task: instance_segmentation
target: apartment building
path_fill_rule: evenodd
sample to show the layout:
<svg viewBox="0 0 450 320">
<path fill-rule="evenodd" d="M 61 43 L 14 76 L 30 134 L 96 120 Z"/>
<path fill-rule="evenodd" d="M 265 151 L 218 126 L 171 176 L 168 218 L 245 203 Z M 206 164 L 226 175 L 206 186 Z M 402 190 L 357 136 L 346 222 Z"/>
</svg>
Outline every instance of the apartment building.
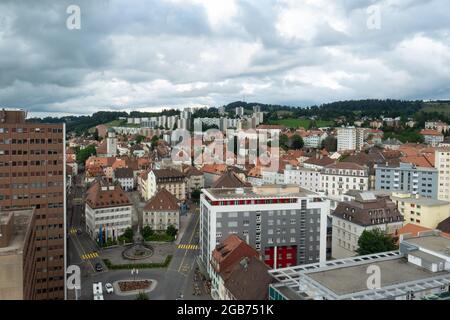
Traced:
<svg viewBox="0 0 450 320">
<path fill-rule="evenodd" d="M 118 167 L 120 168 L 116 168 L 113 172 L 113 181 L 117 181 L 119 183 L 123 190 L 128 191 L 132 191 L 134 188 L 135 184 L 134 173 L 132 168 L 126 168 Z"/>
<path fill-rule="evenodd" d="M 434 147 L 434 146 L 438 146 L 440 143 L 444 141 L 444 136 L 442 132 L 435 130 L 425 129 L 420 132 L 421 134 L 424 138 L 425 143 L 426 143 Z"/>
<path fill-rule="evenodd" d="M 104 180 L 98 179 L 87 191 L 85 211 L 87 232 L 94 241 L 104 242 L 108 239 L 117 240 L 124 232 L 127 228 L 131 228 L 132 224 L 132 203 L 120 186 L 111 184 Z"/>
<path fill-rule="evenodd" d="M 35 208 L 34 215 L 36 220 L 33 234 L 36 250 L 30 258 L 35 260 L 34 268 L 26 282 L 30 286 L 25 291 L 25 299 L 64 299 L 65 287 L 65 187 L 65 124 L 26 123 L 26 110 L 3 110 L 0 113 L 0 207 L 4 210 L 31 208 Z"/>
<path fill-rule="evenodd" d="M 269 286 L 269 300 L 448 300 L 450 293 L 450 256 L 448 250 L 450 246 L 450 239 L 442 236 L 440 232 L 435 231 L 421 232 L 418 236 L 400 235 L 400 249 L 395 251 L 341 259 L 301 266 L 297 266 L 268 271 L 277 282 Z M 379 270 L 380 277 L 380 288 L 368 289 L 368 270 Z"/>
<path fill-rule="evenodd" d="M 398 165 L 380 164 L 374 166 L 375 172 L 375 190 L 390 191 L 400 191 L 414 194 L 418 194 L 424 197 L 436 199 L 438 196 L 438 170 L 430 167 L 421 167 L 408 163 L 401 163 Z"/>
<path fill-rule="evenodd" d="M 186 179 L 185 174 L 178 170 L 171 168 L 165 169 L 153 169 L 149 171 L 147 175 L 147 179 L 142 181 L 141 183 L 146 185 L 142 190 L 141 194 L 144 199 L 148 200 L 154 196 L 160 189 L 165 188 L 175 196 L 178 200 L 183 201 L 186 199 Z"/>
<path fill-rule="evenodd" d="M 346 127 L 342 127 L 337 129 L 337 151 L 356 150 L 361 150 L 364 145 L 364 128 Z"/>
<path fill-rule="evenodd" d="M 301 167 L 294 168 L 290 166 L 286 166 L 284 173 L 284 184 L 294 184 L 299 186 L 305 189 L 315 192 L 319 192 L 322 190 L 321 175 L 320 170 Z"/>
<path fill-rule="evenodd" d="M 35 251 L 34 240 L 33 236 L 35 219 L 33 209 L 21 209 L 23 210 L 4 211 L 0 211 L 0 300 L 20 300 L 27 299 L 27 292 L 31 292 L 32 284 L 28 281 L 32 278 L 35 271 L 35 261 L 33 256 Z"/>
<path fill-rule="evenodd" d="M 370 192 L 363 192 L 356 195 L 355 201 L 340 202 L 332 214 L 332 258 L 339 259 L 354 256 L 358 247 L 358 240 L 362 233 L 366 230 L 380 229 L 388 234 L 394 235 L 396 231 L 403 226 L 403 217 L 398 210 L 396 204 L 390 200 L 388 196 L 376 196 Z"/>
<path fill-rule="evenodd" d="M 321 180 L 322 182 L 322 188 L 327 196 L 337 199 L 350 190 L 355 190 L 364 191 L 369 189 L 369 171 L 367 167 L 359 165 L 355 163 L 341 162 L 337 163 L 326 166 L 321 172 L 322 176 Z"/>
<path fill-rule="evenodd" d="M 277 267 L 306 263 L 314 261 L 326 261 L 326 240 L 327 216 L 329 212 L 329 202 L 323 199 L 317 194 L 292 185 L 286 186 L 267 185 L 261 187 L 222 189 L 204 189 L 201 197 L 200 212 L 200 258 L 204 266 L 209 268 L 212 250 L 224 239 L 231 234 L 235 234 L 243 239 L 260 253 L 265 263 L 270 266 Z"/>
<path fill-rule="evenodd" d="M 425 198 L 418 195 L 407 193 L 393 192 L 391 198 L 397 205 L 400 212 L 405 217 L 405 223 L 412 223 L 426 228 L 435 229 L 439 223 L 450 216 L 450 202 L 436 199 Z"/>
<path fill-rule="evenodd" d="M 436 149 L 435 154 L 435 167 L 438 171 L 438 200 L 450 201 L 450 147 L 442 147 Z"/>
</svg>

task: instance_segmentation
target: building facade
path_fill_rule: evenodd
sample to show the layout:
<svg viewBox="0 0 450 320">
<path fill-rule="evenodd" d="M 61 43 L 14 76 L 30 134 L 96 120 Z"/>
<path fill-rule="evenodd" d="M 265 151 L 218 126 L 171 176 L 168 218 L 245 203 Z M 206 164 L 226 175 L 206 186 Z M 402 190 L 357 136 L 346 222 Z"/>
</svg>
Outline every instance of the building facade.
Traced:
<svg viewBox="0 0 450 320">
<path fill-rule="evenodd" d="M 314 192 L 319 192 L 322 190 L 321 175 L 320 170 L 304 168 L 305 167 L 292 168 L 286 167 L 284 171 L 284 182 L 287 184 L 294 184 L 299 186 L 305 189 L 310 190 Z"/>
<path fill-rule="evenodd" d="M 450 217 L 450 202 L 436 199 L 425 198 L 418 195 L 397 192 L 392 194 L 391 198 L 397 205 L 400 212 L 405 217 L 405 223 L 412 223 L 426 228 L 435 229 L 441 221 L 449 217 Z"/>
<path fill-rule="evenodd" d="M 437 148 L 435 152 L 435 167 L 438 171 L 438 200 L 450 201 L 450 147 L 443 147 L 441 148 Z"/>
<path fill-rule="evenodd" d="M 160 190 L 164 188 L 173 194 L 178 200 L 183 201 L 186 199 L 186 178 L 184 174 L 180 171 L 172 168 L 166 169 L 153 169 L 148 173 L 148 177 L 146 182 L 147 186 L 146 188 L 147 194 L 143 195 L 144 199 L 147 200 L 151 198 Z"/>
<path fill-rule="evenodd" d="M 364 145 L 364 128 L 347 127 L 337 128 L 337 151 L 354 150 L 361 150 Z"/>
<path fill-rule="evenodd" d="M 385 165 L 375 165 L 375 190 L 390 191 L 401 191 L 420 195 L 424 197 L 436 199 L 438 195 L 438 170 L 434 168 L 422 167 L 418 167 L 409 163 L 401 163 L 397 166 Z"/>
<path fill-rule="evenodd" d="M 174 226 L 178 231 L 179 227 L 179 218 L 180 208 L 178 204 L 178 199 L 168 191 L 163 188 L 158 191 L 156 195 L 149 200 L 146 204 L 143 210 L 143 226 L 150 226 L 151 230 L 164 231 L 170 226 Z"/>
<path fill-rule="evenodd" d="M 131 228 L 132 224 L 132 203 L 120 186 L 110 184 L 103 180 L 97 180 L 87 191 L 85 211 L 86 219 L 86 229 L 91 238 L 95 241 L 105 242 L 109 239 L 116 240 L 124 233 L 127 228 Z"/>
<path fill-rule="evenodd" d="M 326 261 L 326 240 L 327 216 L 329 212 L 329 202 L 323 199 L 315 193 L 290 185 L 292 186 L 267 186 L 248 188 L 224 189 L 204 189 L 201 196 L 200 213 L 200 258 L 204 266 L 208 266 L 211 258 L 211 254 L 217 244 L 231 234 L 236 234 L 257 250 L 261 255 L 266 264 L 272 267 L 279 267 L 306 263 L 314 261 Z"/>
<path fill-rule="evenodd" d="M 366 230 L 378 229 L 392 235 L 403 226 L 403 217 L 398 210 L 396 204 L 390 200 L 388 196 L 376 196 L 372 193 L 368 192 L 364 192 L 357 195 L 354 201 L 340 202 L 332 214 L 332 256 L 335 260 L 356 255 L 356 251 L 358 248 L 358 240 L 362 233 Z"/>
<path fill-rule="evenodd" d="M 338 162 L 338 163 L 329 165 L 324 168 L 321 173 L 322 177 L 322 188 L 327 196 L 337 199 L 350 190 L 355 190 L 364 191 L 369 189 L 369 172 L 368 168 L 354 163 Z"/>
<path fill-rule="evenodd" d="M 27 281 L 31 289 L 25 293 L 26 299 L 65 299 L 65 194 L 66 190 L 65 181 L 65 124 L 55 124 L 29 123 L 25 122 L 26 112 L 22 110 L 0 110 L 0 206 L 4 210 L 30 208 L 34 207 L 36 220 L 33 232 L 36 250 L 32 257 L 35 261 L 35 269 Z"/>
</svg>

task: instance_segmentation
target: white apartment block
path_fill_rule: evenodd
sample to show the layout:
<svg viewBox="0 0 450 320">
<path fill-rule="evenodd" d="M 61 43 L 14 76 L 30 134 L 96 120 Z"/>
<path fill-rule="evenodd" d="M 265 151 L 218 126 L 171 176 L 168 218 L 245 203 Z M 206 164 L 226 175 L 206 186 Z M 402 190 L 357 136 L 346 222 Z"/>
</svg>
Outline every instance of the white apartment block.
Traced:
<svg viewBox="0 0 450 320">
<path fill-rule="evenodd" d="M 348 190 L 355 190 L 364 191 L 369 189 L 369 175 L 368 168 L 364 166 L 364 167 L 354 163 L 337 162 L 338 163 L 327 166 L 322 170 L 322 188 L 326 195 L 339 200 Z"/>
<path fill-rule="evenodd" d="M 314 192 L 319 192 L 322 190 L 321 175 L 320 170 L 301 167 L 295 168 L 291 168 L 287 166 L 284 172 L 284 180 L 285 184 L 294 184 L 299 186 L 305 189 L 310 190 Z"/>
<path fill-rule="evenodd" d="M 337 151 L 354 150 L 361 150 L 364 145 L 364 128 L 347 127 L 337 128 Z"/>
<path fill-rule="evenodd" d="M 438 199 L 441 200 L 450 201 L 450 147 L 443 147 L 441 148 L 437 148 L 435 152 L 435 167 L 438 171 Z"/>
<path fill-rule="evenodd" d="M 262 169 L 261 172 L 263 183 L 264 184 L 285 184 L 284 177 L 285 179 L 285 177 L 284 173 L 279 171 L 269 170 Z"/>
</svg>

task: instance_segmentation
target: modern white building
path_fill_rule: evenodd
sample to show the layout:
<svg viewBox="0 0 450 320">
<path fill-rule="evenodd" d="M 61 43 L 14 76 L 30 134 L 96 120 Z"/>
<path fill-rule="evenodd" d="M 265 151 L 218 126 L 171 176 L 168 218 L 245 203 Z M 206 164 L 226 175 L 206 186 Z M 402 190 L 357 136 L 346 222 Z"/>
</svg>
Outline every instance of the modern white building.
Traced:
<svg viewBox="0 0 450 320">
<path fill-rule="evenodd" d="M 85 211 L 86 217 L 86 230 L 92 239 L 96 241 L 100 240 L 104 242 L 108 239 L 112 239 L 116 240 L 127 228 L 131 228 L 132 224 L 132 204 L 128 197 L 120 186 L 112 185 L 102 180 L 97 180 L 87 191 Z"/>
<path fill-rule="evenodd" d="M 271 185 L 258 187 L 211 189 L 203 189 L 200 205 L 200 260 L 205 267 L 209 265 L 212 253 L 216 245 L 231 234 L 236 234 L 261 253 L 264 262 L 269 266 L 278 267 L 322 261 L 326 261 L 326 248 L 327 216 L 330 210 L 329 201 L 322 198 L 317 194 L 292 185 L 287 186 Z"/>
</svg>

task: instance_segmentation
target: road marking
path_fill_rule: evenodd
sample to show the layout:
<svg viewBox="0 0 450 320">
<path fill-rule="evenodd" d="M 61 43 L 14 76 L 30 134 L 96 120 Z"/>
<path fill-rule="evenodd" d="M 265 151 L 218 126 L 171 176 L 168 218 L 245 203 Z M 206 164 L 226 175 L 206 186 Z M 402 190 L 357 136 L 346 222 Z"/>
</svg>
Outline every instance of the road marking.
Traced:
<svg viewBox="0 0 450 320">
<path fill-rule="evenodd" d="M 180 244 L 176 247 L 179 249 L 190 250 L 196 250 L 200 247 L 196 244 Z"/>
<path fill-rule="evenodd" d="M 76 234 L 77 233 L 77 229 L 75 228 L 70 228 L 69 231 L 70 234 Z"/>
<path fill-rule="evenodd" d="M 82 255 L 81 258 L 84 260 L 89 260 L 97 258 L 99 256 L 98 252 L 90 252 L 92 253 L 87 253 Z"/>
<path fill-rule="evenodd" d="M 201 217 L 197 216 L 197 220 L 193 231 L 191 235 L 191 237 L 189 241 L 189 243 L 191 243 L 194 236 L 200 220 L 200 218 Z M 188 250 L 186 250 L 182 260 L 179 267 L 178 271 L 180 274 L 180 271 L 186 257 Z"/>
</svg>

